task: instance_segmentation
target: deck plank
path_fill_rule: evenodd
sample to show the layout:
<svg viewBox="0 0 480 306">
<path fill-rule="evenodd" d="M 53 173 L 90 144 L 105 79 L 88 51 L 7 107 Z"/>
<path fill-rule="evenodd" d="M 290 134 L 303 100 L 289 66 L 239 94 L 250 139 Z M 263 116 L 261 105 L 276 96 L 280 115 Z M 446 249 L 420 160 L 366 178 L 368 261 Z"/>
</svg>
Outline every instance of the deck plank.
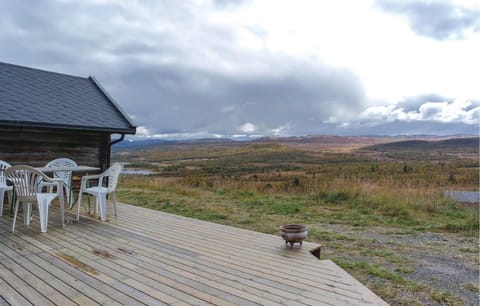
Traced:
<svg viewBox="0 0 480 306">
<path fill-rule="evenodd" d="M 62 250 L 60 245 L 45 243 L 44 238 L 56 230 L 50 230 L 48 234 L 39 234 L 33 226 L 16 229 L 16 234 L 12 236 L 21 244 L 24 250 L 32 249 L 34 254 L 41 258 L 43 261 L 39 266 L 43 267 L 46 262 L 56 267 L 58 271 L 63 271 L 56 276 L 72 286 L 85 293 L 91 298 L 100 304 L 119 305 L 127 303 L 131 305 L 143 305 L 146 303 L 141 303 L 128 295 L 124 294 L 121 289 L 115 289 L 93 277 L 90 273 L 95 271 L 81 270 L 77 264 L 67 261 L 61 256 Z M 85 301 L 80 295 L 73 298 Z M 63 231 L 60 227 L 58 230 Z"/>
<path fill-rule="evenodd" d="M 268 254 L 264 263 L 269 269 L 262 269 L 262 267 L 257 266 L 255 271 L 262 274 L 262 276 L 269 274 L 274 266 L 283 270 L 289 270 L 280 276 L 282 279 L 282 286 L 286 283 L 297 285 L 301 284 L 306 285 L 300 288 L 301 290 L 305 289 L 305 286 L 311 286 L 315 287 L 320 286 L 325 290 L 334 290 L 331 288 L 335 288 L 337 293 L 345 288 L 338 287 L 343 283 L 329 283 L 324 286 L 324 284 L 319 284 L 315 279 L 310 282 L 302 282 L 306 273 L 307 275 L 311 267 L 305 268 L 305 257 L 300 265 L 292 268 L 284 265 L 280 267 L 274 263 L 276 262 L 272 260 L 271 254 Z M 235 265 L 235 261 L 245 259 L 246 261 L 243 265 L 250 266 L 255 266 L 255 263 L 260 259 L 256 253 L 254 257 L 249 257 L 249 254 L 242 254 L 240 250 L 234 250 L 235 245 L 230 244 L 220 248 L 223 250 L 231 250 L 233 247 L 233 251 L 225 255 L 221 255 L 223 259 L 228 258 L 230 259 L 227 265 Z M 197 252 L 201 247 L 210 255 L 215 252 L 212 248 L 217 242 L 213 240 L 213 244 L 207 247 L 203 246 L 208 242 L 206 240 L 202 240 L 202 242 L 197 244 Z M 173 240 L 178 242 L 180 238 L 176 238 L 182 233 L 173 234 Z M 308 260 L 318 262 L 315 258 L 309 254 L 307 254 Z M 297 278 L 291 279 L 291 274 L 296 272 L 301 279 Z M 341 292 L 343 294 L 349 295 L 350 288 L 346 288 L 346 292 Z M 186 241 L 188 246 L 196 243 L 193 241 Z M 285 247 L 281 247 L 282 251 L 284 251 Z M 150 233 L 150 235 L 155 235 L 155 233 Z M 300 268 L 300 272 L 296 271 Z M 322 292 L 324 296 L 326 292 Z M 338 278 L 338 276 L 334 275 L 333 276 Z M 168 236 L 163 234 L 162 234 L 162 236 Z M 222 239 L 220 243 L 224 242 Z M 241 271 L 242 267 L 239 268 Z"/>
<path fill-rule="evenodd" d="M 0 277 L 1 298 L 2 302 L 8 303 L 6 304 L 9 305 L 34 305 L 31 303 L 23 296 L 12 287 L 11 287 L 10 283 L 6 282 L 9 280 L 5 280 Z"/>
<path fill-rule="evenodd" d="M 269 287 L 259 288 L 259 284 L 254 282 L 247 278 L 243 279 L 235 276 L 227 271 L 217 268 L 210 268 L 203 262 L 191 257 L 179 255 L 178 253 L 160 252 L 152 252 L 150 247 L 142 245 L 129 243 L 129 241 L 116 237 L 105 242 L 103 248 L 121 257 L 129 257 L 133 258 L 141 264 L 145 264 L 151 267 L 162 265 L 162 268 L 167 269 L 175 273 L 178 271 L 176 267 L 181 267 L 182 270 L 196 275 L 208 280 L 213 280 L 232 287 L 237 287 L 245 293 L 250 292 L 260 297 L 264 297 L 277 303 L 282 303 L 285 301 L 282 297 L 282 292 L 275 292 L 275 294 L 269 294 Z M 74 238 L 84 242 L 88 238 L 80 236 L 76 236 Z M 269 301 L 261 301 L 265 304 L 269 304 Z"/>
<path fill-rule="evenodd" d="M 28 283 L 28 285 L 40 292 L 43 296 L 54 304 L 69 305 L 76 305 L 57 288 L 51 286 L 56 279 L 47 273 L 36 274 L 35 271 L 37 267 L 30 264 L 26 258 L 17 256 L 15 262 L 12 257 L 8 257 L 0 248 L 0 261 L 4 266 L 15 274 L 24 281 Z"/>
<path fill-rule="evenodd" d="M 304 242 L 303 247 L 287 248 L 280 237 L 159 212 L 125 204 L 118 204 L 118 217 L 114 218 L 109 204 L 106 223 L 84 214 L 79 223 L 71 221 L 76 218 L 72 211 L 67 211 L 67 223 L 65 227 L 58 226 L 60 219 L 57 210 L 53 207 L 49 221 L 48 233 L 40 234 L 38 218 L 35 213 L 30 226 L 22 225 L 20 215 L 15 234 L 10 233 L 12 218 L 6 215 L 0 218 L 0 304 L 24 305 L 30 303 L 45 305 L 53 304 L 62 305 L 74 304 L 89 305 L 103 304 L 156 305 L 386 305 L 386 303 L 332 262 L 328 260 L 318 260 L 308 251 L 315 248 L 316 244 Z"/>
<path fill-rule="evenodd" d="M 22 279 L 22 277 L 14 273 L 15 267 L 4 265 L 2 262 L 0 265 L 0 278 L 2 279 L 18 292 L 22 296 L 27 300 L 32 303 L 38 305 L 55 305 L 39 292 L 37 290 L 34 286 L 29 285 L 30 276 L 25 280 Z"/>
<path fill-rule="evenodd" d="M 131 266 L 135 267 L 148 265 L 150 271 L 163 275 L 169 275 L 173 278 L 187 278 L 194 281 L 201 280 L 204 284 L 216 289 L 232 293 L 238 296 L 259 302 L 265 305 L 270 305 L 273 301 L 264 298 L 265 292 L 258 290 L 253 286 L 243 286 L 237 282 L 232 281 L 227 278 L 227 274 L 223 272 L 216 274 L 211 268 L 210 273 L 203 272 L 200 265 L 195 265 L 191 266 L 191 260 L 178 261 L 178 257 L 172 256 L 169 258 L 159 256 L 160 253 L 148 253 L 141 250 L 142 246 L 136 245 L 128 246 L 136 251 L 130 251 L 131 254 L 126 253 L 122 243 L 117 245 L 117 239 L 111 239 L 108 244 L 103 245 L 103 250 L 106 250 L 109 254 L 113 254 L 117 257 L 124 259 Z M 88 238 L 80 236 L 72 236 L 73 239 L 89 244 L 92 249 L 96 247 L 95 241 L 89 241 Z M 269 296 L 277 302 L 282 301 L 277 296 Z M 251 294 L 250 291 L 256 291 Z M 144 271 L 143 273 L 149 273 Z"/>
<path fill-rule="evenodd" d="M 218 270 L 220 275 L 240 275 L 245 280 L 250 280 L 255 279 L 256 281 L 251 282 L 253 288 L 262 283 L 267 283 L 270 285 L 264 287 L 276 289 L 278 295 L 280 291 L 285 293 L 292 292 L 295 294 L 290 295 L 290 298 L 295 298 L 295 296 L 301 295 L 304 288 L 288 287 L 282 283 L 283 278 L 275 279 L 279 283 L 275 284 L 275 280 L 265 278 L 265 273 L 257 271 L 253 274 L 247 269 L 241 269 L 241 266 L 235 269 L 229 268 L 230 264 L 221 263 L 214 266 Z M 200 265 L 196 265 L 196 270 L 190 272 L 198 275 L 200 269 L 206 266 L 207 262 L 203 261 L 204 262 L 199 261 Z M 150 268 L 154 267 L 156 262 L 163 262 L 163 260 L 159 258 L 155 258 L 155 261 L 149 261 L 142 257 L 143 260 L 147 261 Z M 192 258 L 188 258 L 180 264 L 175 263 L 171 266 L 181 266 L 184 271 L 188 261 L 192 261 Z M 137 257 L 139 256 L 138 251 L 140 248 L 135 246 L 134 248 L 137 252 Z M 116 250 L 110 247 L 109 252 L 115 252 Z M 243 287 L 243 290 L 247 290 L 245 294 L 249 291 L 247 287 Z M 208 276 L 216 275 L 210 271 Z M 224 283 L 229 280 L 224 279 L 220 282 Z M 239 286 L 239 282 L 234 282 L 235 286 Z M 327 291 L 322 295 L 326 298 Z M 296 283 L 292 283 L 289 285 L 299 285 Z M 183 273 L 176 270 L 175 270 L 175 273 Z M 83 239 L 78 237 L 75 239 Z M 214 264 L 216 262 L 209 261 Z M 169 270 L 173 268 L 165 268 Z M 207 274 L 201 276 L 203 277 Z"/>
<path fill-rule="evenodd" d="M 98 277 L 109 283 L 114 279 L 124 281 L 128 279 L 133 279 L 147 286 L 147 283 L 151 287 L 149 291 L 153 291 L 155 287 L 160 287 L 164 290 L 168 290 L 172 296 L 185 296 L 184 292 L 188 292 L 200 297 L 199 299 L 188 296 L 188 302 L 192 304 L 202 304 L 202 299 L 208 299 L 215 300 L 212 296 L 205 295 L 203 291 L 185 286 L 178 285 L 174 287 L 167 288 L 173 282 L 172 278 L 165 277 L 163 274 L 156 274 L 151 272 L 151 267 L 145 268 L 140 265 L 133 265 L 120 259 L 119 257 L 107 252 L 97 244 L 90 246 L 85 244 L 79 239 L 75 239 L 76 242 L 74 246 L 67 240 L 63 240 L 55 233 L 48 236 L 48 241 L 44 240 L 45 243 L 55 243 L 66 247 L 61 251 L 68 256 L 82 258 L 82 261 L 99 273 Z M 227 303 L 226 301 L 218 300 L 217 303 Z M 65 237 L 62 233 L 61 237 Z M 96 252 L 100 255 L 95 255 Z"/>
<path fill-rule="evenodd" d="M 283 281 L 291 275 L 286 274 L 281 276 L 281 280 L 279 284 L 276 286 L 280 286 L 284 285 Z M 264 272 L 258 272 L 256 267 L 256 269 L 255 270 L 258 276 L 258 277 L 262 277 L 270 272 L 267 270 L 262 271 Z M 318 278 L 317 283 L 311 282 L 306 285 L 310 286 L 319 286 L 318 282 Z M 317 259 L 316 259 L 312 256 L 309 253 L 308 258 L 316 262 L 317 264 Z M 294 292 L 298 294 L 306 287 L 300 287 L 302 288 L 297 288 L 296 292 Z M 233 262 L 229 262 L 225 264 L 228 266 L 235 265 L 235 263 Z M 246 262 L 245 265 L 250 266 L 252 265 L 251 262 Z M 239 256 L 237 256 L 236 259 L 234 257 L 233 261 L 238 260 Z M 331 290 L 332 288 L 327 286 L 326 290 Z M 267 258 L 271 261 L 272 257 Z M 301 264 L 305 265 L 305 261 Z M 324 286 L 321 283 L 320 286 Z M 288 287 L 287 290 L 289 289 Z"/>
<path fill-rule="evenodd" d="M 49 278 L 49 284 L 76 303 L 80 300 L 82 305 L 99 305 L 99 304 L 81 292 L 89 292 L 91 296 L 95 289 L 87 286 L 83 283 L 78 281 L 70 275 L 43 259 L 34 253 L 28 253 L 28 250 L 25 244 L 18 244 L 18 238 L 15 242 L 15 250 L 4 244 L 10 242 L 4 235 L 4 241 L 0 242 L 0 249 L 3 251 L 8 250 L 8 255 L 14 259 L 20 256 L 27 260 L 23 262 L 24 267 L 39 277 L 45 278 Z M 23 250 L 23 252 L 19 252 L 16 250 Z"/>
<path fill-rule="evenodd" d="M 70 285 L 62 276 L 63 271 L 58 269 L 54 266 L 38 257 L 36 254 L 27 252 L 25 248 L 16 240 L 12 241 L 10 236 L 4 236 L 0 244 L 0 252 L 4 253 L 11 260 L 13 260 L 22 265 L 26 269 L 38 277 L 45 281 L 57 291 L 72 300 L 82 300 L 83 304 L 93 305 L 98 304 L 80 292 L 79 290 L 86 288 L 76 288 Z M 68 304 L 68 301 L 63 301 L 64 304 Z M 70 283 L 75 283 L 71 280 L 70 278 Z"/>
</svg>

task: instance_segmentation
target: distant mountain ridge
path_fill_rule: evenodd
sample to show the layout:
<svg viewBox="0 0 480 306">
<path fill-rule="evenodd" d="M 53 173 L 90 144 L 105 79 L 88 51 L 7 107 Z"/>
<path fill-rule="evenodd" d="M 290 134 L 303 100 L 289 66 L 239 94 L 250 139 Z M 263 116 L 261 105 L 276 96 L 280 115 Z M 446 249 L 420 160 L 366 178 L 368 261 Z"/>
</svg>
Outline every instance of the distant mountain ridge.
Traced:
<svg viewBox="0 0 480 306">
<path fill-rule="evenodd" d="M 417 140 L 408 140 L 396 142 L 383 143 L 365 147 L 366 150 L 379 151 L 440 151 L 464 153 L 477 153 L 478 155 L 480 144 L 480 137 L 472 137 L 468 138 L 455 138 L 435 141 Z"/>
<path fill-rule="evenodd" d="M 145 138 L 147 139 L 132 140 L 128 140 L 120 142 L 114 145 L 115 148 L 148 148 L 157 146 L 174 145 L 196 145 L 194 144 L 203 145 L 209 144 L 236 143 L 236 142 L 240 143 L 240 141 L 230 140 L 232 139 L 216 138 L 193 139 L 189 140 L 172 140 Z"/>
<path fill-rule="evenodd" d="M 473 153 L 478 152 L 479 144 L 479 137 L 465 136 L 459 136 L 455 138 L 450 138 L 439 136 L 418 135 L 418 136 L 329 136 L 307 136 L 285 137 L 265 137 L 253 140 L 235 140 L 224 138 L 207 138 L 201 139 L 179 140 L 151 139 L 153 138 L 129 140 L 120 142 L 113 147 L 116 149 L 121 149 L 148 148 L 170 146 L 181 146 L 185 145 L 192 146 L 235 146 L 249 144 L 280 144 L 298 147 L 321 148 L 352 146 L 352 148 L 361 148 L 365 150 L 378 151 L 406 150 L 410 151 L 427 150 L 447 150 L 455 152 L 464 152 Z"/>
<path fill-rule="evenodd" d="M 148 147 L 155 146 L 168 143 L 173 143 L 173 141 L 166 140 L 160 139 L 142 139 L 140 140 L 125 140 L 118 143 L 113 146 L 113 147 L 118 148 L 124 148 L 143 147 Z"/>
</svg>

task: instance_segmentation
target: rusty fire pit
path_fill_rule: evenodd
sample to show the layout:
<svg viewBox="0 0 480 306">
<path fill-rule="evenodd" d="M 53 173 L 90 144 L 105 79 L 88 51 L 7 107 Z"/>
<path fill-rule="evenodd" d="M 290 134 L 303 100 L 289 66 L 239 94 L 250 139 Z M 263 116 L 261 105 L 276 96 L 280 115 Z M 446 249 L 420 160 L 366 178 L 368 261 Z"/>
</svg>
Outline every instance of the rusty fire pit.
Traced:
<svg viewBox="0 0 480 306">
<path fill-rule="evenodd" d="M 303 225 L 295 224 L 286 224 L 288 225 L 284 225 L 280 226 L 280 229 L 281 235 L 285 241 L 286 246 L 289 242 L 291 246 L 292 248 L 294 243 L 299 242 L 301 246 L 302 245 L 302 241 L 307 237 L 308 231 L 307 227 Z"/>
</svg>

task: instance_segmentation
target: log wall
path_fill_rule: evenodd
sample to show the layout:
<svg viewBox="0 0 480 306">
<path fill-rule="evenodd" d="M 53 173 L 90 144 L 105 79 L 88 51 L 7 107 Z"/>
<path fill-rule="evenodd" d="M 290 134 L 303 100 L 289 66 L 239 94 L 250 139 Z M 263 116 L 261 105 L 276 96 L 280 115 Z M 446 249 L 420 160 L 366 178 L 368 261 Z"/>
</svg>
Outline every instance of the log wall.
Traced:
<svg viewBox="0 0 480 306">
<path fill-rule="evenodd" d="M 75 161 L 80 165 L 86 165 L 95 167 L 99 167 L 103 170 L 109 167 L 110 159 L 110 134 L 90 131 L 65 130 L 40 128 L 22 128 L 0 127 L 0 159 L 14 165 L 24 164 L 34 166 L 43 166 L 50 161 L 57 158 L 69 158 Z"/>
</svg>

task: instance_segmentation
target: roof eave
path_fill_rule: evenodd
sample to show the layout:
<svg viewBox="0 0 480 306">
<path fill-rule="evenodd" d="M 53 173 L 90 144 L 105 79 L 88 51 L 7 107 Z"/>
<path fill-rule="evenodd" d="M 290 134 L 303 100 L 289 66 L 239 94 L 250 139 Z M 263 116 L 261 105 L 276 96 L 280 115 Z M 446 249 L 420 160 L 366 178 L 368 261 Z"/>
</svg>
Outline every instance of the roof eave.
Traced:
<svg viewBox="0 0 480 306">
<path fill-rule="evenodd" d="M 104 127 L 86 126 L 67 125 L 59 124 L 55 124 L 36 122 L 12 121 L 0 121 L 0 126 L 11 127 L 36 128 L 64 129 L 70 130 L 74 130 L 91 131 L 112 133 L 125 134 L 132 134 L 132 135 L 136 134 L 136 129 L 137 128 L 133 127 L 129 129 L 115 128 Z"/>
</svg>

